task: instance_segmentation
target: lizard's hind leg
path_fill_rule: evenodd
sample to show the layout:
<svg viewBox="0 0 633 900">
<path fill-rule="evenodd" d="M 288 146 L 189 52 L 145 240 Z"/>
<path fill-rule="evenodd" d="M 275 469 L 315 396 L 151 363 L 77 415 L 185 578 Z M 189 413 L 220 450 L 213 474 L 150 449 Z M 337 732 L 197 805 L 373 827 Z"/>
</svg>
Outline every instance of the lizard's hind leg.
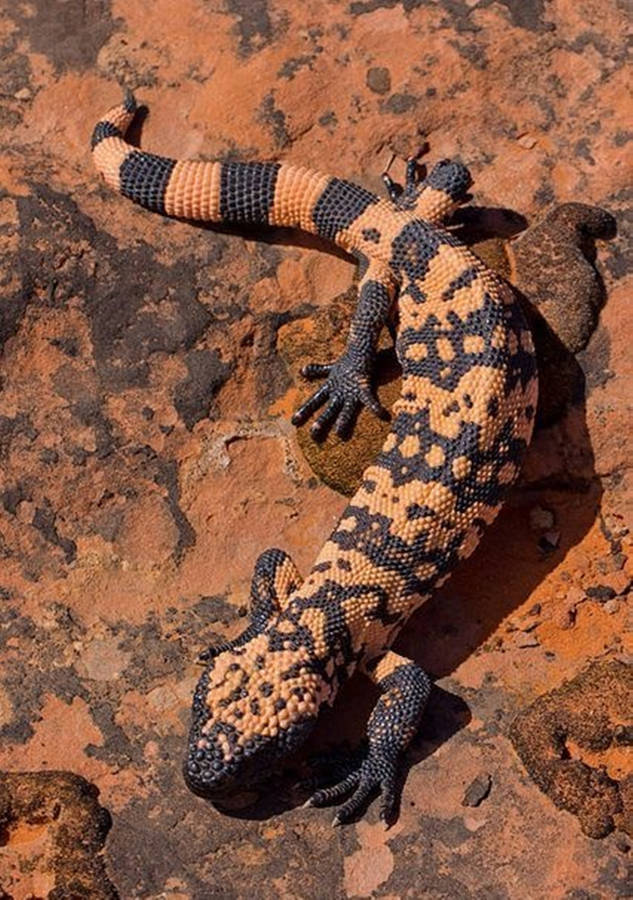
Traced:
<svg viewBox="0 0 633 900">
<path fill-rule="evenodd" d="M 413 156 L 406 161 L 405 187 L 401 189 L 391 178 L 387 172 L 383 173 L 383 179 L 390 197 L 398 209 L 410 211 L 415 215 L 435 225 L 446 224 L 457 207 L 468 199 L 468 190 L 472 183 L 472 178 L 468 169 L 460 162 L 453 160 L 440 160 L 423 180 L 419 180 L 417 160 Z"/>
<path fill-rule="evenodd" d="M 262 631 L 270 619 L 286 606 L 292 594 L 301 586 L 303 579 L 289 555 L 283 550 L 272 548 L 261 553 L 257 560 L 251 582 L 250 597 L 250 622 L 246 629 L 237 637 L 231 640 L 222 642 L 209 648 L 200 655 L 200 660 L 205 662 L 225 651 L 242 646 Z"/>
<path fill-rule="evenodd" d="M 436 225 L 446 224 L 455 210 L 468 199 L 468 190 L 472 184 L 472 178 L 468 169 L 459 161 L 446 159 L 438 162 L 424 180 L 421 185 L 413 210 L 414 214 Z"/>
<path fill-rule="evenodd" d="M 389 169 L 396 158 L 394 153 L 387 167 L 382 173 L 382 179 L 389 198 L 398 209 L 411 209 L 421 186 L 421 182 L 417 161 L 424 151 L 422 148 L 417 154 L 406 159 L 405 180 L 404 186 L 395 181 L 389 173 Z"/>
<path fill-rule="evenodd" d="M 388 651 L 373 668 L 371 663 L 364 669 L 381 690 L 381 695 L 369 719 L 367 729 L 367 750 L 360 763 L 354 764 L 339 782 L 333 786 L 316 791 L 306 805 L 321 806 L 336 801 L 353 791 L 352 796 L 342 805 L 333 821 L 334 825 L 344 824 L 355 816 L 374 792 L 379 790 L 381 797 L 380 818 L 388 823 L 392 820 L 398 803 L 397 776 L 402 753 L 406 750 L 417 731 L 431 690 L 431 682 L 425 672 L 410 660 L 392 651 Z"/>
</svg>

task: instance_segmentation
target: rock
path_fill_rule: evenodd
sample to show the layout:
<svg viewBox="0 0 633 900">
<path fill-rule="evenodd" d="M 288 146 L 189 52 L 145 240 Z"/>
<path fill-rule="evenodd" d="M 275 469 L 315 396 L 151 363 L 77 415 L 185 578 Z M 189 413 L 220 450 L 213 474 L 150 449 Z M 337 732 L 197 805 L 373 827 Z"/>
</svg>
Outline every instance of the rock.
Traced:
<svg viewBox="0 0 633 900">
<path fill-rule="evenodd" d="M 617 599 L 610 599 L 604 603 L 604 611 L 611 615 L 615 614 L 619 611 L 620 605 Z"/>
<path fill-rule="evenodd" d="M 557 611 L 553 618 L 554 623 L 562 630 L 566 630 L 574 627 L 576 620 L 576 610 L 575 606 L 565 606 Z"/>
<path fill-rule="evenodd" d="M 36 871 L 47 896 L 88 896 L 97 900 L 112 900 L 117 891 L 107 875 L 102 849 L 112 822 L 108 811 L 97 802 L 98 790 L 83 778 L 71 772 L 57 771 L 22 772 L 0 773 L 0 823 L 7 837 L 3 851 L 2 883 L 20 883 L 20 871 Z"/>
<path fill-rule="evenodd" d="M 622 853 L 626 854 L 631 850 L 631 845 L 624 835 L 619 834 L 614 837 L 614 843 L 617 849 Z"/>
<path fill-rule="evenodd" d="M 539 547 L 544 554 L 549 554 L 556 550 L 560 542 L 561 533 L 557 530 L 550 530 L 541 535 L 538 542 Z"/>
<path fill-rule="evenodd" d="M 372 67 L 367 71 L 366 82 L 369 88 L 374 92 L 378 94 L 387 94 L 391 89 L 391 80 L 389 70 L 383 67 Z"/>
<path fill-rule="evenodd" d="M 488 796 L 490 792 L 492 784 L 492 776 L 488 773 L 482 773 L 475 778 L 467 788 L 462 801 L 462 805 L 468 807 L 478 807 Z"/>
<path fill-rule="evenodd" d="M 617 597 L 627 593 L 631 586 L 632 580 L 629 574 L 621 570 L 604 574 L 601 579 L 603 585 L 612 590 Z"/>
<path fill-rule="evenodd" d="M 510 737 L 531 777 L 559 808 L 568 810 L 578 816 L 581 827 L 586 834 L 595 838 L 603 837 L 618 826 L 629 832 L 633 825 L 633 792 L 629 792 L 627 778 L 618 779 L 607 774 L 604 767 L 596 766 L 593 761 L 596 750 L 607 751 L 615 737 L 622 711 L 633 709 L 633 667 L 613 659 L 592 663 L 574 678 L 539 698 L 517 715 L 510 728 Z M 570 754 L 569 746 L 577 748 Z"/>
<path fill-rule="evenodd" d="M 529 514 L 530 528 L 534 531 L 550 531 L 553 527 L 555 523 L 555 518 L 553 512 L 540 506 L 536 506 L 531 509 Z"/>
<path fill-rule="evenodd" d="M 581 388 L 583 377 L 581 368 L 573 355 L 586 348 L 597 326 L 599 312 L 604 302 L 604 288 L 602 280 L 593 264 L 595 257 L 594 244 L 596 239 L 602 240 L 614 238 L 616 230 L 615 218 L 607 211 L 581 203 L 565 203 L 553 208 L 544 219 L 528 228 L 509 248 L 513 265 L 514 283 L 530 302 L 527 308 L 534 336 L 538 359 L 540 391 L 536 420 L 544 424 L 552 424 L 574 400 Z"/>
<path fill-rule="evenodd" d="M 573 586 L 567 591 L 565 600 L 567 605 L 570 607 L 576 607 L 587 599 L 586 593 L 581 587 Z"/>
<path fill-rule="evenodd" d="M 614 588 L 607 584 L 591 585 L 586 589 L 586 593 L 589 598 L 604 602 L 613 598 L 616 596 L 616 592 Z"/>
<path fill-rule="evenodd" d="M 515 634 L 514 639 L 515 646 L 522 649 L 537 647 L 540 643 L 537 635 L 530 632 L 520 631 Z"/>
<path fill-rule="evenodd" d="M 614 730 L 614 737 L 616 744 L 624 746 L 633 746 L 633 724 L 626 725 L 618 724 Z"/>
<path fill-rule="evenodd" d="M 616 652 L 628 660 L 627 602 L 614 584 L 618 615 L 583 608 L 572 633 L 551 622 L 571 586 L 609 585 L 597 559 L 632 572 L 630 432 L 632 293 L 626 225 L 629 214 L 625 56 L 619 51 L 626 23 L 622 4 L 350 0 L 345 3 L 66 1 L 5 2 L 0 42 L 0 273 L 0 768 L 10 773 L 61 768 L 83 777 L 79 794 L 109 810 L 114 823 L 106 838 L 107 813 L 84 817 L 54 780 L 48 793 L 24 782 L 10 801 L 0 785 L 1 892 L 13 896 L 97 896 L 96 876 L 106 872 L 110 897 L 202 897 L 222 893 L 311 897 L 416 896 L 422 891 L 436 897 L 599 896 L 620 892 L 622 855 L 610 841 L 595 852 L 584 835 L 522 773 L 500 731 L 516 698 L 555 688 L 581 661 Z M 425 756 L 405 777 L 400 820 L 385 832 L 371 803 L 365 820 L 331 834 L 332 811 L 295 809 L 294 761 L 260 790 L 254 807 L 229 813 L 187 792 L 180 772 L 200 649 L 242 632 L 255 559 L 270 545 L 289 551 L 304 576 L 341 512 L 349 494 L 382 444 L 388 425 L 362 413 L 356 438 L 319 447 L 289 422 L 296 405 L 311 388 L 298 374 L 310 357 L 330 359 L 344 343 L 356 297 L 355 260 L 314 236 L 264 226 L 217 228 L 152 215 L 104 186 L 93 169 L 89 146 L 94 123 L 120 96 L 125 83 L 149 109 L 132 127 L 133 144 L 171 158 L 278 160 L 351 180 L 384 197 L 380 174 L 394 150 L 393 176 L 401 180 L 406 156 L 429 143 L 420 170 L 443 158 L 460 158 L 474 172 L 473 199 L 449 226 L 542 313 L 534 329 L 540 364 L 540 422 L 521 477 L 475 555 L 459 564 L 450 582 L 406 623 L 401 648 L 450 681 L 454 696 L 436 685 L 410 761 Z M 296 765 L 340 735 L 357 745 L 377 695 L 359 673 L 322 717 Z M 461 807 L 463 771 L 476 758 L 474 771 L 503 771 L 503 787 L 478 808 Z M 571 200 L 614 213 L 621 233 L 609 243 L 595 237 L 595 213 L 555 209 Z M 385 332 L 379 393 L 389 406 L 401 390 Z M 616 736 L 609 751 L 582 750 L 585 765 L 614 764 L 629 752 Z M 558 529 L 566 536 L 556 552 L 541 560 L 534 547 L 542 531 Z M 530 532 L 527 511 L 536 504 L 557 514 L 553 527 Z M 39 850 L 62 830 L 68 836 L 51 865 Z M 543 642 L 529 653 L 513 644 L 533 634 Z M 38 813 L 41 823 L 11 817 L 11 808 Z M 631 809 L 622 781 L 617 796 Z M 557 864 L 543 865 L 543 847 Z M 516 618 L 512 640 L 503 627 Z"/>
<path fill-rule="evenodd" d="M 528 150 L 533 148 L 536 144 L 536 138 L 530 135 L 522 135 L 517 139 L 517 143 L 523 148 Z"/>
</svg>

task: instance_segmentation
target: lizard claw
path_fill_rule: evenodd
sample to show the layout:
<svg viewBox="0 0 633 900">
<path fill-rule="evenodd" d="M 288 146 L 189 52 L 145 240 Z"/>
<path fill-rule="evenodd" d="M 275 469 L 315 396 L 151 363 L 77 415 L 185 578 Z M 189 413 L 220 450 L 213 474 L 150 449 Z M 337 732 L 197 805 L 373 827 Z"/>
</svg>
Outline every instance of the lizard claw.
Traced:
<svg viewBox="0 0 633 900">
<path fill-rule="evenodd" d="M 312 794 L 304 806 L 317 807 L 324 806 L 336 801 L 352 792 L 350 797 L 338 810 L 332 823 L 333 827 L 348 823 L 364 808 L 372 795 L 379 793 L 381 797 L 380 818 L 385 824 L 386 830 L 390 827 L 395 817 L 398 799 L 396 782 L 397 768 L 392 759 L 374 754 L 370 751 L 360 764 L 353 767 L 342 779 L 332 786 L 319 789 Z"/>
</svg>

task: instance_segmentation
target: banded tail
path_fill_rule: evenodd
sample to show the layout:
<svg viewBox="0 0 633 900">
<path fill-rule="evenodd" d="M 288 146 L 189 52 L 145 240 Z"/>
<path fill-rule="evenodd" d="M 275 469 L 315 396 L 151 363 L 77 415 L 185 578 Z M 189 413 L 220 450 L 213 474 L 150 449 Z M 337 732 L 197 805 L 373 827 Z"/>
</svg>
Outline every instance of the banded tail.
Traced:
<svg viewBox="0 0 633 900">
<path fill-rule="evenodd" d="M 376 214 L 393 217 L 386 203 L 364 188 L 347 181 L 304 168 L 276 162 L 218 162 L 194 160 L 176 160 L 139 150 L 125 141 L 125 134 L 136 113 L 137 105 L 132 93 L 127 90 L 123 101 L 105 114 L 94 128 L 92 139 L 92 151 L 96 167 L 113 189 L 146 208 L 173 217 L 209 222 L 282 226 L 302 229 L 334 241 L 346 249 L 362 248 L 368 243 L 365 217 L 375 222 Z"/>
</svg>

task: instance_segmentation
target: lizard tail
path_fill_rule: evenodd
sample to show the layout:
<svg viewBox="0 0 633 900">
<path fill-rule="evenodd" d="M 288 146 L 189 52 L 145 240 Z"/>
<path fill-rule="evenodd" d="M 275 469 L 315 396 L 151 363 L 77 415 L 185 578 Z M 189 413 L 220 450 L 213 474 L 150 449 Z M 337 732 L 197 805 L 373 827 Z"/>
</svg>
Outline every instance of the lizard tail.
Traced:
<svg viewBox="0 0 633 900">
<path fill-rule="evenodd" d="M 171 216 L 202 221 L 219 222 L 224 220 L 221 208 L 221 164 L 217 162 L 172 159 L 143 151 L 126 142 L 125 134 L 137 111 L 137 105 L 132 92 L 126 91 L 122 102 L 108 111 L 94 127 L 91 144 L 95 165 L 110 187 L 147 209 Z"/>
<path fill-rule="evenodd" d="M 120 169 L 125 160 L 134 149 L 131 145 L 125 142 L 124 136 L 137 111 L 137 104 L 133 93 L 126 89 L 122 102 L 111 108 L 97 123 L 92 133 L 91 142 L 93 158 L 97 168 L 108 185 L 118 191 L 120 190 Z"/>
<path fill-rule="evenodd" d="M 197 160 L 176 160 L 139 150 L 125 141 L 125 133 L 138 107 L 129 90 L 121 103 L 107 112 L 96 125 L 91 139 L 94 163 L 110 187 L 144 207 L 168 216 L 217 223 L 282 226 L 298 228 L 332 240 L 346 249 L 359 248 L 375 254 L 378 234 L 374 228 L 367 232 L 365 218 L 371 226 L 380 218 L 392 219 L 391 211 L 371 192 L 352 183 L 305 168 L 277 162 L 220 162 Z"/>
</svg>

